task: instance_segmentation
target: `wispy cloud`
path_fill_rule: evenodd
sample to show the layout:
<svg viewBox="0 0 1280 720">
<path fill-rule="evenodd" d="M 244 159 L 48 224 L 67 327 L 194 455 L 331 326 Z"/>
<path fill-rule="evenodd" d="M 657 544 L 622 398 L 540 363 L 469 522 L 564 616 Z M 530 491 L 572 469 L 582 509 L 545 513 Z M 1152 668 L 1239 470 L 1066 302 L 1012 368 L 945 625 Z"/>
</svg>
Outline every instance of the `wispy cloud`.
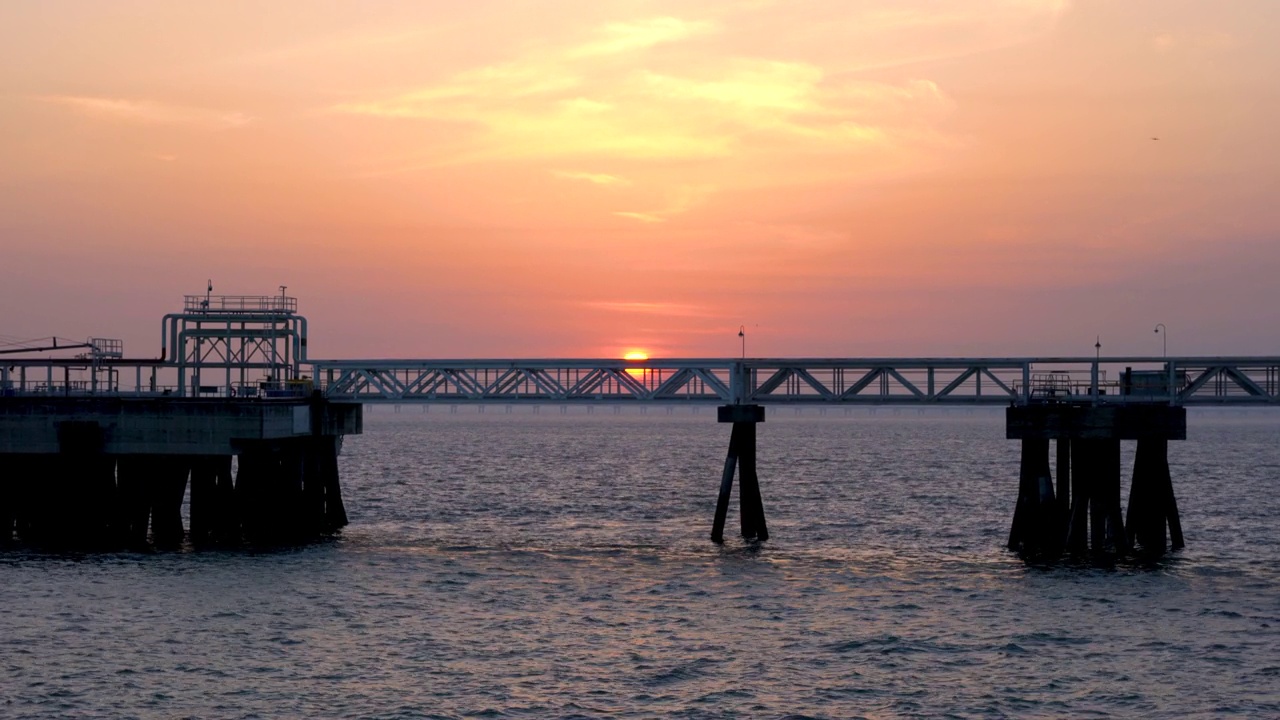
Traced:
<svg viewBox="0 0 1280 720">
<path fill-rule="evenodd" d="M 629 211 L 615 211 L 614 215 L 620 217 L 636 220 L 647 223 L 658 223 L 665 222 L 666 218 L 660 214 Z"/>
<path fill-rule="evenodd" d="M 699 204 L 714 191 L 715 187 L 686 185 L 675 188 L 667 205 L 660 209 L 644 211 L 619 211 L 612 213 L 616 216 L 635 220 L 646 223 L 659 223 L 664 222 L 670 217 L 686 212 Z"/>
<path fill-rule="evenodd" d="M 329 108 L 331 112 L 396 119 L 417 119 L 449 122 L 473 129 L 452 158 L 441 158 L 439 164 L 500 159 L 585 157 L 628 159 L 676 159 L 719 158 L 783 144 L 795 148 L 797 143 L 830 155 L 868 146 L 892 144 L 899 126 L 928 124 L 950 105 L 939 87 L 926 80 L 895 84 L 858 80 L 834 81 L 820 66 L 802 62 L 785 62 L 708 53 L 705 61 L 686 68 L 646 69 L 645 52 L 660 44 L 693 42 L 715 30 L 713 25 L 667 17 L 636 23 L 604 25 L 591 41 L 555 50 L 543 49 L 514 60 L 468 70 L 443 81 L 390 96 L 340 103 Z M 629 55 L 626 63 L 599 63 L 602 54 Z"/>
<path fill-rule="evenodd" d="M 252 118 L 244 113 L 219 111 L 205 108 L 177 105 L 151 101 L 103 97 L 54 95 L 38 97 L 41 101 L 63 107 L 79 114 L 98 119 L 143 124 L 172 125 L 185 125 L 215 129 L 228 129 L 242 127 L 252 122 Z"/>
<path fill-rule="evenodd" d="M 627 185 L 631 182 L 624 178 L 610 174 L 585 172 L 579 171 L 569 171 L 555 170 L 550 174 L 563 179 L 582 181 L 599 185 Z"/>
<path fill-rule="evenodd" d="M 709 315 L 708 311 L 700 306 L 687 304 L 664 302 L 610 301 L 589 301 L 581 304 L 590 308 L 615 312 L 624 313 L 681 317 L 704 317 Z"/>
<path fill-rule="evenodd" d="M 712 33 L 715 28 L 711 23 L 700 21 L 688 21 L 673 17 L 660 17 L 637 22 L 609 23 L 599 30 L 597 39 L 576 47 L 566 53 L 569 57 L 580 58 L 623 53 L 652 47 L 657 45 L 684 40 L 694 36 Z"/>
</svg>

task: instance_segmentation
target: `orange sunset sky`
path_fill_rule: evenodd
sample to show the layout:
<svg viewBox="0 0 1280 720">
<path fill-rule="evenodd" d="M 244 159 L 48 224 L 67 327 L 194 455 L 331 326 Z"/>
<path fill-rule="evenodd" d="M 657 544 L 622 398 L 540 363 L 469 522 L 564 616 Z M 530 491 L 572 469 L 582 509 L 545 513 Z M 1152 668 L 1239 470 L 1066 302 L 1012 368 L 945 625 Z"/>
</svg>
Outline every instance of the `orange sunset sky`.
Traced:
<svg viewBox="0 0 1280 720">
<path fill-rule="evenodd" d="M 860 0 L 344 2 L 41 1 L 0 3 L 0 338 L 119 336 L 134 357 L 159 353 L 160 318 L 212 279 L 217 294 L 272 294 L 285 284 L 310 321 L 311 357 L 617 356 L 636 348 L 655 356 L 737 356 L 739 325 L 745 326 L 749 356 L 1092 355 L 1097 335 L 1106 354 L 1161 354 L 1156 322 L 1168 326 L 1169 354 L 1280 354 L 1280 2 L 1148 0 Z"/>
</svg>

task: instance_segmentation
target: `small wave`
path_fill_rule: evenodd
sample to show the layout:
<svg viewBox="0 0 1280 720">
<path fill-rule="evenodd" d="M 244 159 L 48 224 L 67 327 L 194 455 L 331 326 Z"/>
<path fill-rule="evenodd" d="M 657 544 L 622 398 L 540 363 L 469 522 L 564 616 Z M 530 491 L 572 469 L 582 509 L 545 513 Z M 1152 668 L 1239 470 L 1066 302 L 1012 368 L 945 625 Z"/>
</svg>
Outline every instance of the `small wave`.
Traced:
<svg viewBox="0 0 1280 720">
<path fill-rule="evenodd" d="M 1235 611 L 1229 610 L 1221 610 L 1206 608 L 1198 612 L 1197 615 L 1201 617 L 1208 616 L 1230 618 L 1243 618 L 1243 615 Z"/>
<path fill-rule="evenodd" d="M 657 687 L 694 680 L 705 676 L 710 668 L 720 664 L 719 661 L 707 659 L 699 659 L 691 662 L 678 665 L 650 676 L 642 680 L 642 684 L 648 687 Z"/>
</svg>

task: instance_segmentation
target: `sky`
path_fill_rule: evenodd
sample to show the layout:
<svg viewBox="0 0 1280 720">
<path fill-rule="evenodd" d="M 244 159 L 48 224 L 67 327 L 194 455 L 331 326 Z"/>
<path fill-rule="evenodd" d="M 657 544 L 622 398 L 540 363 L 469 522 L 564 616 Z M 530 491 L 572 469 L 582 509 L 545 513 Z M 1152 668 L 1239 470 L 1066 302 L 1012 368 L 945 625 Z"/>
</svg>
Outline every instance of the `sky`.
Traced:
<svg viewBox="0 0 1280 720">
<path fill-rule="evenodd" d="M 122 337 L 128 356 L 158 355 L 161 318 L 212 281 L 217 295 L 295 295 L 309 323 L 310 357 L 616 357 L 637 349 L 656 357 L 736 357 L 743 328 L 749 357 L 1092 356 L 1096 339 L 1106 355 L 1215 354 L 1280 354 L 1280 6 L 1275 0 L 702 0 L 504 0 L 384 2 L 0 1 L 0 338 Z"/>
</svg>

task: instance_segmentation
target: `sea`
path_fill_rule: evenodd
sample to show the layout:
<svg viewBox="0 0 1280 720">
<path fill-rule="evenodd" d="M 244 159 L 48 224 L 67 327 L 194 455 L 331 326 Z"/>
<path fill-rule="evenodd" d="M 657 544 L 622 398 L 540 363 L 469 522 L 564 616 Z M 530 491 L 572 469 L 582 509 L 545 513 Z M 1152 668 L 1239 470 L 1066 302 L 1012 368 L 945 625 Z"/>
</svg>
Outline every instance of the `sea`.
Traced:
<svg viewBox="0 0 1280 720">
<path fill-rule="evenodd" d="M 1170 443 L 1170 460 L 1187 546 L 1157 562 L 1031 564 L 1004 548 L 1017 495 L 1019 444 L 1005 439 L 1000 411 L 832 410 L 773 408 L 759 431 L 759 474 L 771 538 L 757 544 L 736 537 L 736 495 L 723 546 L 708 539 L 729 435 L 712 408 L 458 407 L 369 407 L 363 435 L 345 438 L 339 465 L 351 524 L 336 537 L 306 546 L 274 549 L 61 555 L 16 549 L 0 552 L 0 718 L 1280 718 L 1280 414 L 1192 410 L 1187 441 Z"/>
</svg>

